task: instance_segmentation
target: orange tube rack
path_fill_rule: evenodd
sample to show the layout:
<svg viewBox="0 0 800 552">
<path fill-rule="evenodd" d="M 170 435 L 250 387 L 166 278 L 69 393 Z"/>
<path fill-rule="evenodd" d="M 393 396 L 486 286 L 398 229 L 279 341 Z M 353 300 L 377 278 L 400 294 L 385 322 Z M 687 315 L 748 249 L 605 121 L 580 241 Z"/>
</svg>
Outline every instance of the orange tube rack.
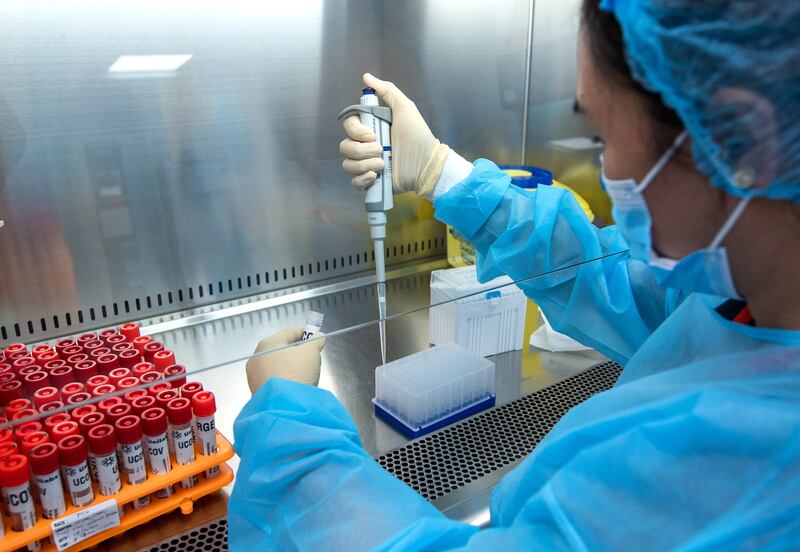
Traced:
<svg viewBox="0 0 800 552">
<path fill-rule="evenodd" d="M 217 491 L 233 481 L 233 470 L 224 462 L 234 456 L 232 444 L 217 430 L 217 453 L 206 456 L 198 454 L 194 463 L 182 466 L 176 465 L 173 458 L 172 470 L 166 474 L 155 475 L 148 469 L 148 480 L 140 485 L 129 485 L 123 481 L 123 488 L 119 493 L 109 496 L 100 496 L 95 486 L 95 499 L 90 505 L 80 508 L 76 508 L 68 504 L 66 513 L 60 519 L 85 509 L 115 499 L 120 507 L 169 485 L 178 484 L 173 495 L 167 498 L 152 498 L 150 505 L 140 510 L 126 509 L 125 514 L 121 517 L 119 525 L 87 538 L 66 549 L 70 552 L 83 550 L 176 509 L 187 515 L 193 511 L 193 503 L 202 497 Z M 42 551 L 51 552 L 58 550 L 49 538 L 52 534 L 51 525 L 55 520 L 43 519 L 37 506 L 37 523 L 31 528 L 22 532 L 12 532 L 8 518 L 5 522 L 5 536 L 0 539 L 0 551 L 16 550 L 36 541 L 41 541 Z M 199 475 L 197 483 L 194 487 L 187 489 L 182 488 L 179 482 L 193 475 Z M 219 476 L 208 480 L 201 474 L 207 469 L 216 465 L 220 467 Z"/>
</svg>

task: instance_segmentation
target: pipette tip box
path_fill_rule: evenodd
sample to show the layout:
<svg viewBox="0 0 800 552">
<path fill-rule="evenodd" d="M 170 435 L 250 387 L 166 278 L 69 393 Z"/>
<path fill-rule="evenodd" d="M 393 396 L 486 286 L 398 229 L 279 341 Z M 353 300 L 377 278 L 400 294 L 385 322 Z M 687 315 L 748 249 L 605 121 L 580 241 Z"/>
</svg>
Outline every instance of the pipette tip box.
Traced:
<svg viewBox="0 0 800 552">
<path fill-rule="evenodd" d="M 491 407 L 495 405 L 495 367 L 493 363 L 454 343 L 447 343 L 391 362 L 376 369 L 376 395 L 373 401 L 377 416 L 394 428 L 408 436 L 414 438 L 424 435 Z"/>
</svg>

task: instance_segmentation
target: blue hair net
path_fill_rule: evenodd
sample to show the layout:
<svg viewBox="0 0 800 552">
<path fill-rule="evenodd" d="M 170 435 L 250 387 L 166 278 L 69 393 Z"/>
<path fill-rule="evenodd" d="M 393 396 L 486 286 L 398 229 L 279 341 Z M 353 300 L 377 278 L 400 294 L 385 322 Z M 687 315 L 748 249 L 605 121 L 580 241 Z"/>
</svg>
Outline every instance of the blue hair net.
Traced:
<svg viewBox="0 0 800 552">
<path fill-rule="evenodd" d="M 737 196 L 763 196 L 800 203 L 800 1 L 789 0 L 601 0 L 601 8 L 612 11 L 621 25 L 629 64 L 636 79 L 649 89 L 660 94 L 664 102 L 677 112 L 692 137 L 694 158 L 700 169 L 710 177 L 713 184 Z"/>
</svg>

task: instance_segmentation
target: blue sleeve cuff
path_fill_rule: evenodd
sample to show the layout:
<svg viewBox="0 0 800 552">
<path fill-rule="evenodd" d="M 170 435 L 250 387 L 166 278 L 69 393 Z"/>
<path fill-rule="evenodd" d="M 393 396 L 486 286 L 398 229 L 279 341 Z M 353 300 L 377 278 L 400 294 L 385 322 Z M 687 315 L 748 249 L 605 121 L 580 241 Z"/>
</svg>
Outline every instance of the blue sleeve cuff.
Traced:
<svg viewBox="0 0 800 552">
<path fill-rule="evenodd" d="M 472 241 L 478 232 L 499 205 L 511 183 L 511 178 L 493 163 L 485 159 L 480 159 L 475 162 L 475 168 L 469 176 L 463 181 L 438 198 L 434 203 L 436 218 L 446 224 L 452 226 L 468 240 Z"/>
</svg>

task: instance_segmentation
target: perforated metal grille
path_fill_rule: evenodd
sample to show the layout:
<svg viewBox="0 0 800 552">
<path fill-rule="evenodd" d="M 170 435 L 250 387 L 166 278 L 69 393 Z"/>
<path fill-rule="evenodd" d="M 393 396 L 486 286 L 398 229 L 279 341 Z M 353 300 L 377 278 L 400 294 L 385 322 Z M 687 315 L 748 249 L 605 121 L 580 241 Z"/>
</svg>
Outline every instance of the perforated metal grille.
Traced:
<svg viewBox="0 0 800 552">
<path fill-rule="evenodd" d="M 413 488 L 428 500 L 432 501 L 527 456 L 567 411 L 596 393 L 609 389 L 617 379 L 622 369 L 617 363 L 606 362 L 520 399 L 468 419 L 389 452 L 377 458 L 382 467 Z"/>
<path fill-rule="evenodd" d="M 215 552 L 228 552 L 228 524 L 226 518 L 220 518 L 181 534 L 173 536 L 163 541 L 139 550 L 138 552 L 175 552 L 192 551 Z"/>
</svg>

